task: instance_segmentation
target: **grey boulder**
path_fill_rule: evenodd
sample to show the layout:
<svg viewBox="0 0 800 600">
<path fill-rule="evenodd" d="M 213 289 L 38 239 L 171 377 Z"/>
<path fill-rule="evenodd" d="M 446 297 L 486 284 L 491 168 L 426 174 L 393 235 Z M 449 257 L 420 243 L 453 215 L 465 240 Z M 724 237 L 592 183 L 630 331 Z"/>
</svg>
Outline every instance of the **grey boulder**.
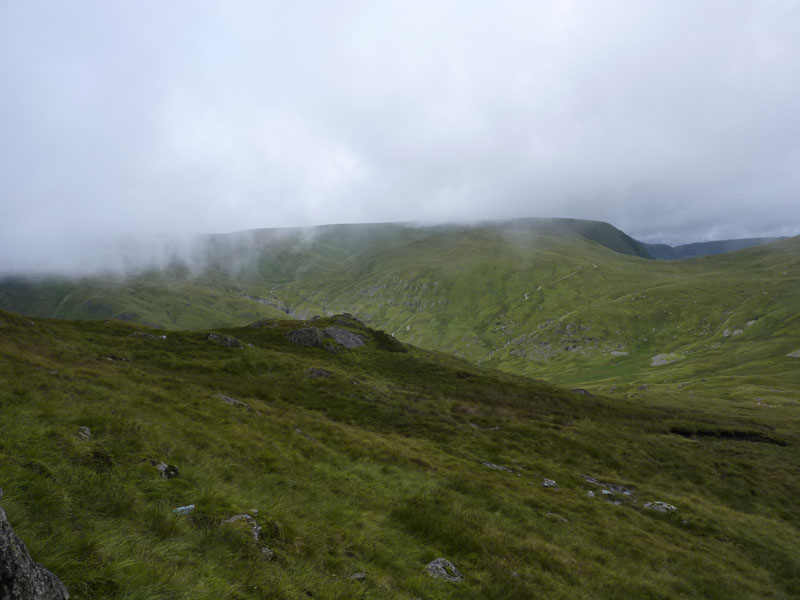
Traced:
<svg viewBox="0 0 800 600">
<path fill-rule="evenodd" d="M 69 593 L 58 577 L 41 565 L 33 560 L 23 542 L 17 537 L 8 521 L 4 510 L 0 507 L 0 597 L 4 600 L 65 600 L 69 599 Z"/>
</svg>

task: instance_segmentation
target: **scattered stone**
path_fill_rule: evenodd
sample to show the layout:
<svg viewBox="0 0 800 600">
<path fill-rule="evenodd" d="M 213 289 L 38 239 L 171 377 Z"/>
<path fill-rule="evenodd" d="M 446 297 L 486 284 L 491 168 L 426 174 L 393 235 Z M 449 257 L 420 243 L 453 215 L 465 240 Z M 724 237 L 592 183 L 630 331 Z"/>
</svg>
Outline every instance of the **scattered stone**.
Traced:
<svg viewBox="0 0 800 600">
<path fill-rule="evenodd" d="M 484 431 L 493 431 L 500 430 L 500 427 L 498 426 L 482 427 L 474 423 L 470 423 L 470 426 L 477 429 Z"/>
<path fill-rule="evenodd" d="M 270 547 L 264 546 L 261 551 L 263 556 L 266 560 L 272 560 L 274 557 L 274 551 L 269 548 Z"/>
<path fill-rule="evenodd" d="M 574 393 L 589 396 L 594 396 L 588 390 L 581 388 L 575 388 L 571 390 Z"/>
<path fill-rule="evenodd" d="M 753 325 L 757 322 L 757 319 L 755 319 L 748 321 L 746 324 L 747 327 L 751 327 Z"/>
<path fill-rule="evenodd" d="M 451 562 L 443 558 L 437 558 L 431 562 L 426 566 L 426 570 L 430 576 L 450 582 L 457 583 L 463 581 L 463 576 Z"/>
<path fill-rule="evenodd" d="M 567 523 L 568 521 L 566 518 L 561 515 L 557 513 L 551 512 L 547 512 L 546 514 L 547 518 L 549 518 L 553 520 L 555 520 L 561 523 Z"/>
<path fill-rule="evenodd" d="M 648 384 L 641 384 L 641 385 L 637 387 L 637 391 L 643 391 L 649 388 Z"/>
<path fill-rule="evenodd" d="M 254 409 L 248 404 L 242 401 L 224 394 L 220 393 L 215 395 L 216 398 L 220 399 L 227 404 L 234 406 L 238 408 L 243 408 L 250 412 L 259 412 Z"/>
<path fill-rule="evenodd" d="M 251 528 L 251 534 L 254 540 L 259 540 L 261 535 L 262 529 L 255 519 L 251 515 L 244 513 L 240 514 L 234 515 L 222 521 L 223 524 L 232 523 L 239 521 L 245 521 Z"/>
<path fill-rule="evenodd" d="M 723 331 L 723 337 L 729 337 L 731 334 L 731 329 L 727 328 Z"/>
<path fill-rule="evenodd" d="M 542 485 L 545 489 L 546 488 L 558 489 L 558 486 L 555 480 L 544 478 L 543 481 Z"/>
<path fill-rule="evenodd" d="M 195 508 L 195 504 L 190 504 L 192 505 L 189 505 L 178 507 L 171 512 L 178 514 L 179 515 L 183 515 L 191 513 Z"/>
<path fill-rule="evenodd" d="M 203 333 L 200 337 L 209 341 L 225 347 L 234 348 L 242 348 L 242 343 L 235 337 L 214 333 Z"/>
<path fill-rule="evenodd" d="M 333 373 L 325 369 L 312 367 L 307 369 L 306 373 L 308 378 L 331 378 L 333 375 Z"/>
<path fill-rule="evenodd" d="M 41 565 L 33 560 L 24 544 L 14 532 L 3 509 L 0 507 L 0 597 L 4 600 L 68 600 L 70 594 L 58 577 Z"/>
<path fill-rule="evenodd" d="M 590 484 L 600 486 L 604 488 L 601 492 L 602 494 L 606 495 L 614 493 L 632 497 L 634 492 L 633 488 L 628 487 L 613 483 L 605 482 L 599 480 L 593 477 L 587 475 L 583 475 L 583 479 Z"/>
<path fill-rule="evenodd" d="M 683 357 L 681 355 L 674 353 L 664 353 L 653 356 L 651 362 L 651 366 L 660 366 L 672 363 L 678 361 Z"/>
<path fill-rule="evenodd" d="M 112 354 L 110 354 L 102 357 L 102 359 L 114 362 L 127 362 L 128 360 L 127 358 Z"/>
<path fill-rule="evenodd" d="M 613 496 L 613 492 L 607 489 L 603 489 L 602 491 L 601 489 L 601 494 L 604 496 Z"/>
<path fill-rule="evenodd" d="M 796 358 L 800 358 L 800 350 L 798 350 L 785 355 L 788 357 Z"/>
<path fill-rule="evenodd" d="M 587 497 L 591 498 L 595 497 L 595 493 L 591 490 L 588 490 L 586 496 L 587 494 Z"/>
<path fill-rule="evenodd" d="M 348 330 L 336 327 L 328 327 L 323 332 L 325 337 L 330 337 L 338 344 L 348 349 L 363 346 L 365 343 L 363 337 Z"/>
<path fill-rule="evenodd" d="M 740 335 L 744 333 L 742 329 L 737 329 L 733 331 L 731 335 L 734 337 Z"/>
<path fill-rule="evenodd" d="M 151 462 L 161 474 L 162 478 L 169 479 L 175 478 L 181 476 L 177 467 L 173 465 L 169 465 L 163 462 L 159 461 L 151 461 Z"/>
<path fill-rule="evenodd" d="M 350 576 L 349 579 L 353 581 L 365 581 L 367 577 L 365 572 L 359 572 Z"/>
<path fill-rule="evenodd" d="M 83 441 L 87 441 L 93 438 L 90 428 L 86 426 L 79 426 L 76 435 L 77 438 Z"/>
<path fill-rule="evenodd" d="M 649 502 L 644 505 L 644 508 L 647 509 L 665 513 L 673 513 L 677 512 L 677 508 L 670 504 L 660 501 L 652 501 L 654 502 Z"/>
<path fill-rule="evenodd" d="M 316 441 L 316 439 L 312 436 L 304 432 L 299 428 L 295 426 L 294 431 L 306 439 L 310 441 Z"/>
<path fill-rule="evenodd" d="M 495 464 L 490 462 L 482 462 L 481 464 L 486 467 L 495 470 L 499 470 L 501 471 L 513 473 L 513 469 L 500 465 Z"/>
<path fill-rule="evenodd" d="M 157 340 L 162 341 L 167 339 L 167 335 L 156 335 L 144 332 L 134 332 L 129 335 L 129 337 L 142 338 L 140 339 Z"/>
<path fill-rule="evenodd" d="M 625 351 L 612 351 L 609 353 L 613 356 L 627 356 L 629 353 Z"/>
</svg>

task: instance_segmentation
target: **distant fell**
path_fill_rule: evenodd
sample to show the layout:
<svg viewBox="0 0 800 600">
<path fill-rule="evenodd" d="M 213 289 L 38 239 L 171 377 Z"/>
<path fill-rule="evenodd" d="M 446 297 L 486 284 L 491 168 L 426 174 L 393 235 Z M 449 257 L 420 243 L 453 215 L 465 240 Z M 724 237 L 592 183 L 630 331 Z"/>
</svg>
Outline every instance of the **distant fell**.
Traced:
<svg viewBox="0 0 800 600">
<path fill-rule="evenodd" d="M 659 260 L 678 260 L 708 256 L 741 250 L 778 241 L 787 238 L 783 237 L 761 237 L 757 238 L 751 238 L 731 239 L 692 243 L 673 247 L 666 244 L 651 244 L 636 242 L 653 258 Z"/>
</svg>

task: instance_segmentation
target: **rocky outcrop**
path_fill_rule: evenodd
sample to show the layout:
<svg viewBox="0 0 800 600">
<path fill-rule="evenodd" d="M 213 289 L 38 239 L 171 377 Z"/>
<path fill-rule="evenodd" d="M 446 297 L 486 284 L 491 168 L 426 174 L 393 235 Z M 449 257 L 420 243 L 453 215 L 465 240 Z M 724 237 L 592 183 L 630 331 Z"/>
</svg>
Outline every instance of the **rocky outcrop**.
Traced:
<svg viewBox="0 0 800 600">
<path fill-rule="evenodd" d="M 363 337 L 348 330 L 336 327 L 328 327 L 323 331 L 324 336 L 332 338 L 337 344 L 349 349 L 362 346 L 365 344 Z"/>
<path fill-rule="evenodd" d="M 65 600 L 69 598 L 69 593 L 58 577 L 41 565 L 33 560 L 23 542 L 17 537 L 8 521 L 4 510 L 0 507 L 0 597 L 4 600 Z"/>
<path fill-rule="evenodd" d="M 337 327 L 329 327 L 322 330 L 316 327 L 309 327 L 295 330 L 287 334 L 287 338 L 289 342 L 297 345 L 309 347 L 323 347 L 325 338 L 330 338 L 334 343 L 332 350 L 341 347 L 349 349 L 365 345 L 363 337 L 348 330 Z"/>
<path fill-rule="evenodd" d="M 241 342 L 237 338 L 230 336 L 214 333 L 205 333 L 200 335 L 205 339 L 224 347 L 235 348 L 241 348 L 242 346 Z"/>
<path fill-rule="evenodd" d="M 287 338 L 291 344 L 309 347 L 322 347 L 323 333 L 318 327 L 309 327 L 295 330 L 287 334 Z"/>
</svg>

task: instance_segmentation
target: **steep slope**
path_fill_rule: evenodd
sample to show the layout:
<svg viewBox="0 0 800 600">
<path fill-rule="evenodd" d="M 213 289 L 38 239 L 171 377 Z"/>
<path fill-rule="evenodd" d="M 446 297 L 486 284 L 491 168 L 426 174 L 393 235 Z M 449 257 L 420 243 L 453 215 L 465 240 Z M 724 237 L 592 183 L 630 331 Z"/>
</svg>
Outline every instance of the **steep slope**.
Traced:
<svg viewBox="0 0 800 600">
<path fill-rule="evenodd" d="M 735 406 L 720 410 L 694 400 L 641 402 L 562 391 L 544 383 L 483 368 L 443 354 L 408 348 L 344 315 L 311 321 L 263 321 L 252 327 L 205 333 L 151 330 L 123 322 L 38 320 L 0 311 L 0 470 L 4 510 L 34 557 L 62 579 L 75 598 L 583 598 L 794 598 L 800 594 L 800 518 L 792 508 L 798 493 L 798 406 L 754 412 Z M 459 584 L 434 579 L 424 569 L 435 558 L 448 558 L 465 576 Z M 673 515 L 644 507 L 655 500 L 678 507 Z M 361 336 L 366 345 L 347 349 L 335 341 Z"/>
</svg>

